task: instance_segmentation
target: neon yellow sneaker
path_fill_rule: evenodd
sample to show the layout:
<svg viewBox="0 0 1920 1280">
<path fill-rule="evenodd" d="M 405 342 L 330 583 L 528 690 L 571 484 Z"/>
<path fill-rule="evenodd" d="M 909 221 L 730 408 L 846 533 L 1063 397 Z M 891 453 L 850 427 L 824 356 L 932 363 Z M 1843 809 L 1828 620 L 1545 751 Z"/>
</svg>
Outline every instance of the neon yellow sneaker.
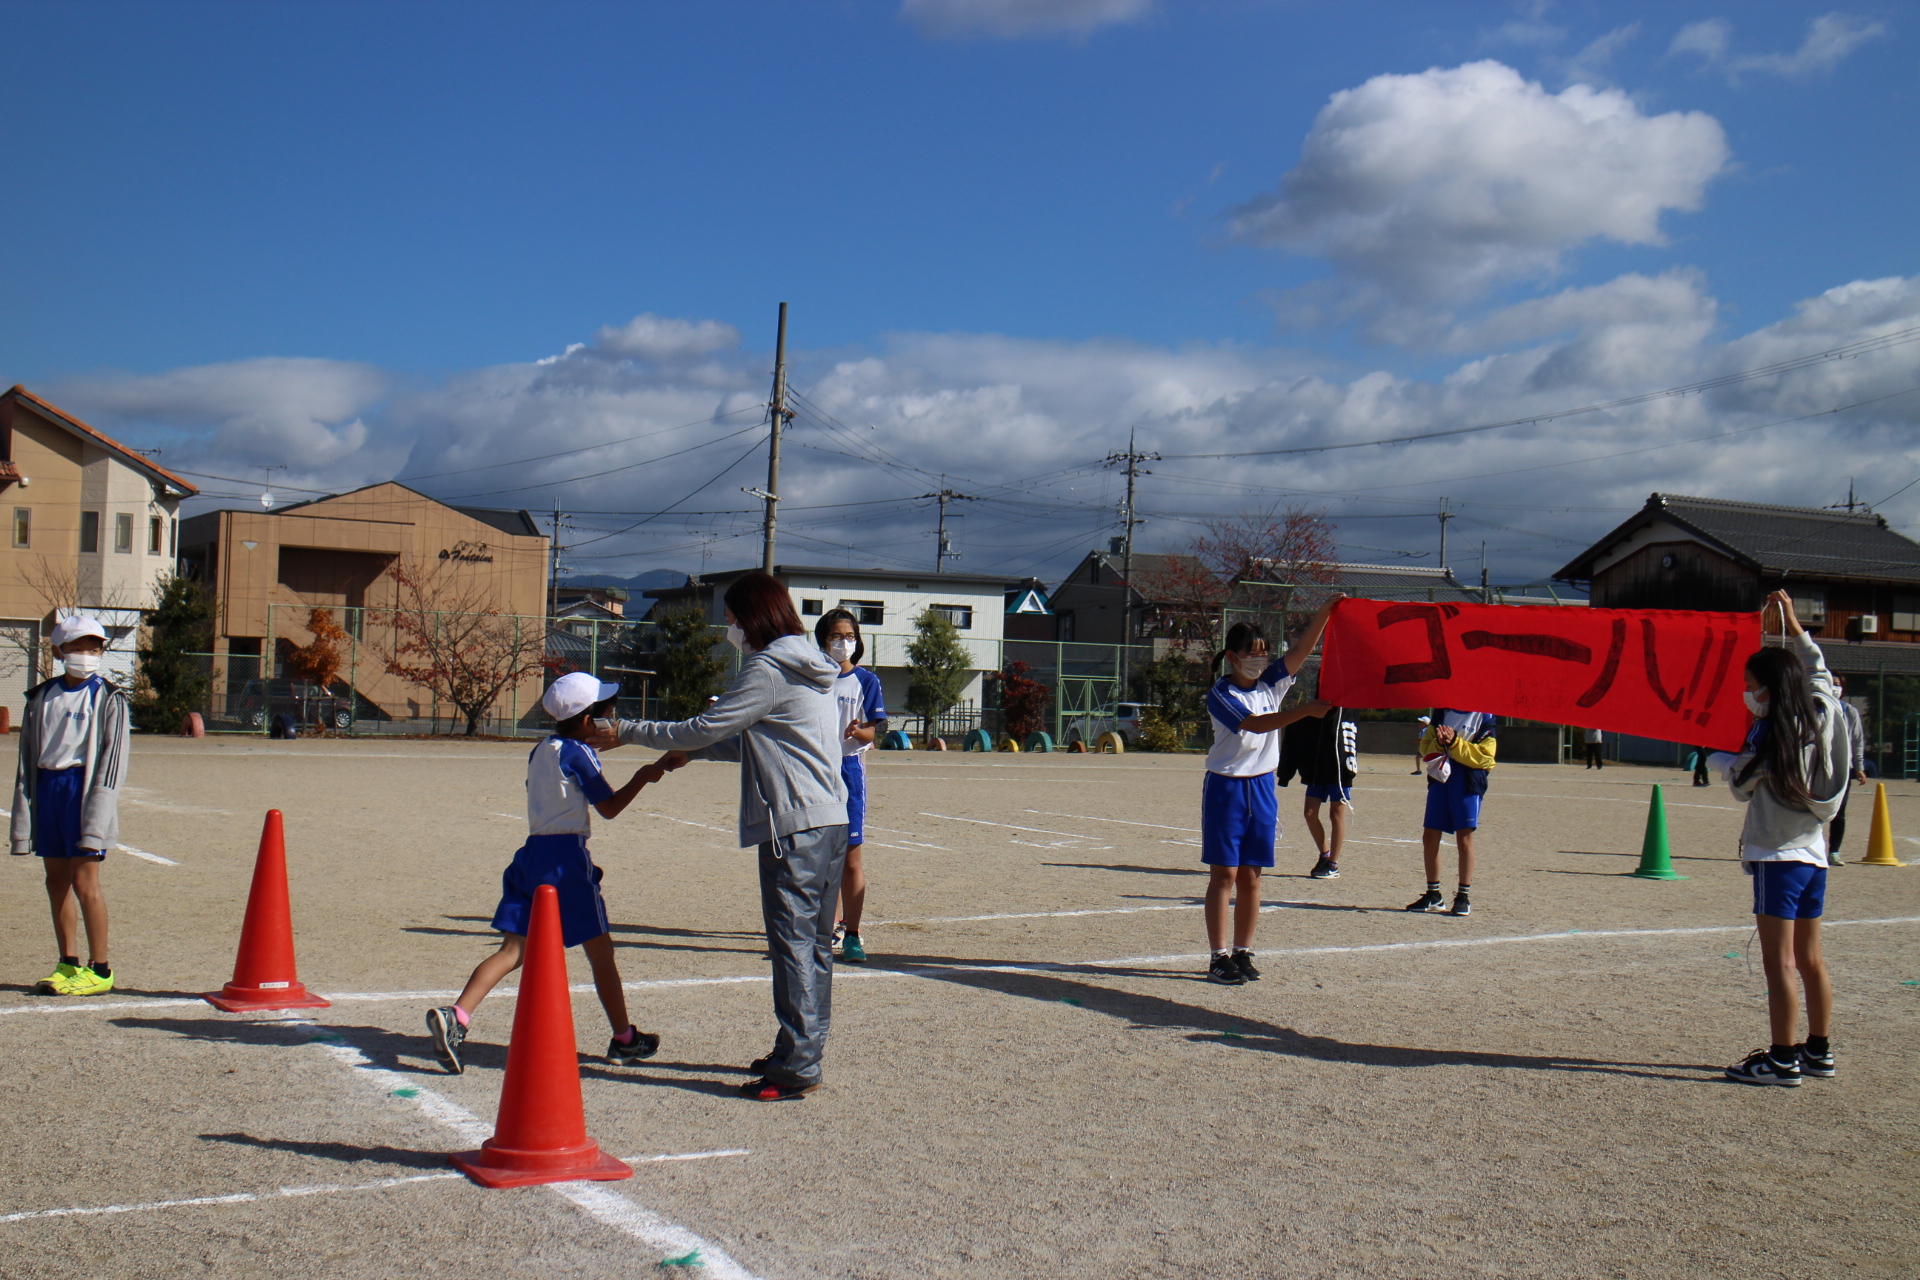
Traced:
<svg viewBox="0 0 1920 1280">
<path fill-rule="evenodd" d="M 63 994 L 78 996 L 93 996 L 108 993 L 114 989 L 114 980 L 110 973 L 106 976 L 99 975 L 89 966 L 82 966 L 68 983 L 67 988 Z"/>
<path fill-rule="evenodd" d="M 62 961 L 57 964 L 53 973 L 35 984 L 34 993 L 40 995 L 59 995 L 70 994 L 71 983 L 79 971 L 77 966 Z"/>
</svg>

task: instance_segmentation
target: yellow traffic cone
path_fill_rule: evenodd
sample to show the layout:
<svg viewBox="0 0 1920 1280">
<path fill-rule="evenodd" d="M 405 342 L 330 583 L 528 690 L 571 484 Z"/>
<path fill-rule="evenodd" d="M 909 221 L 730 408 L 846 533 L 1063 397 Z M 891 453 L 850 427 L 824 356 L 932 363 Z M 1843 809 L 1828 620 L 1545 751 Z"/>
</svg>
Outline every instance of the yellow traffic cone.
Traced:
<svg viewBox="0 0 1920 1280">
<path fill-rule="evenodd" d="M 1907 865 L 1895 856 L 1888 805 L 1884 783 L 1877 783 L 1867 856 L 1857 865 L 1902 866 Z"/>
</svg>

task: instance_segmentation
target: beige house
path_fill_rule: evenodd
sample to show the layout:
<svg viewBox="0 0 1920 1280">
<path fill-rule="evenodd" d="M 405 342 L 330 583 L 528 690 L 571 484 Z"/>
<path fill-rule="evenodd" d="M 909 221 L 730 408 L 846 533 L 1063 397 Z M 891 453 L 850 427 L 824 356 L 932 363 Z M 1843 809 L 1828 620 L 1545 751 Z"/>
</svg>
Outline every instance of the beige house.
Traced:
<svg viewBox="0 0 1920 1280">
<path fill-rule="evenodd" d="M 5 569 L 0 574 L 0 699 L 18 711 L 25 689 L 47 673 L 50 656 L 43 642 L 57 618 L 76 608 L 97 615 L 110 633 L 104 668 L 111 679 L 130 684 L 142 613 L 153 605 L 157 587 L 172 568 L 177 542 L 179 502 L 197 492 L 192 484 L 18 385 L 0 395 L 0 487 L 8 536 L 0 544 Z"/>
<path fill-rule="evenodd" d="M 454 714 L 421 688 L 384 671 L 396 639 L 382 612 L 407 603 L 389 569 L 397 568 L 424 580 L 434 606 L 451 612 L 489 610 L 520 619 L 526 637 L 544 644 L 550 545 L 526 511 L 452 507 L 398 483 L 388 482 L 275 510 L 233 509 L 202 513 L 181 522 L 179 553 L 183 571 L 209 584 L 215 600 L 215 721 L 259 707 L 262 683 L 283 676 L 286 652 L 313 640 L 306 626 L 312 608 L 328 608 L 352 638 L 350 661 L 341 678 L 352 686 L 353 719 L 366 728 L 369 720 L 407 721 Z M 520 719 L 537 704 L 543 682 L 534 674 L 500 700 L 495 716 Z"/>
</svg>

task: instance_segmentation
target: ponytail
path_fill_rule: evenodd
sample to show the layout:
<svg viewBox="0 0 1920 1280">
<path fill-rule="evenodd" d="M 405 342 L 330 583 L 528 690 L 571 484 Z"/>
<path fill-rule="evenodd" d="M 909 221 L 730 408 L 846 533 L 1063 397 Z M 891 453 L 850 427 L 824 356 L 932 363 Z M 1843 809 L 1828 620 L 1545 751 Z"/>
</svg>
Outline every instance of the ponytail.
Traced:
<svg viewBox="0 0 1920 1280">
<path fill-rule="evenodd" d="M 1256 642 L 1268 641 L 1265 633 L 1257 624 L 1246 622 L 1235 623 L 1228 631 L 1225 640 L 1225 647 L 1214 655 L 1209 666 L 1210 673 L 1218 671 L 1221 665 L 1230 654 L 1251 650 Z"/>
</svg>

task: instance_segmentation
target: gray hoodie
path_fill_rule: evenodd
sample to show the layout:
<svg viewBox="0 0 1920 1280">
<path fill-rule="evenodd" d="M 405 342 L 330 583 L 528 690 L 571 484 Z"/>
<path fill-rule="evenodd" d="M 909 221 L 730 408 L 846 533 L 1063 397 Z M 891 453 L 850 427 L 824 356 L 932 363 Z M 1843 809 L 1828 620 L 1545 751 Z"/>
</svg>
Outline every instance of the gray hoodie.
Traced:
<svg viewBox="0 0 1920 1280">
<path fill-rule="evenodd" d="M 1735 797 L 1749 804 L 1741 836 L 1742 846 L 1772 851 L 1810 847 L 1846 797 L 1852 754 L 1847 722 L 1819 646 L 1803 633 L 1789 641 L 1808 671 L 1810 698 L 1816 714 L 1815 737 L 1802 748 L 1802 767 L 1811 799 L 1808 809 L 1793 809 L 1780 800 L 1767 783 L 1765 769 L 1756 769 L 1744 784 L 1737 780 L 1756 752 L 1752 737 L 1727 770 Z"/>
<path fill-rule="evenodd" d="M 130 707 L 125 691 L 102 677 L 84 753 L 81 823 L 78 847 L 108 851 L 117 845 L 119 828 L 118 802 L 130 751 Z M 19 731 L 19 759 L 10 825 L 11 852 L 24 855 L 34 851 L 38 787 L 38 762 L 46 697 L 61 688 L 64 677 L 57 675 L 28 691 L 25 712 Z"/>
<path fill-rule="evenodd" d="M 694 758 L 742 762 L 739 839 L 746 848 L 801 831 L 847 823 L 847 793 L 842 779 L 839 710 L 832 688 L 841 670 L 808 636 L 784 636 L 746 657 L 732 686 L 702 714 L 682 722 L 622 721 L 618 732 L 622 743 L 683 752 Z"/>
</svg>

